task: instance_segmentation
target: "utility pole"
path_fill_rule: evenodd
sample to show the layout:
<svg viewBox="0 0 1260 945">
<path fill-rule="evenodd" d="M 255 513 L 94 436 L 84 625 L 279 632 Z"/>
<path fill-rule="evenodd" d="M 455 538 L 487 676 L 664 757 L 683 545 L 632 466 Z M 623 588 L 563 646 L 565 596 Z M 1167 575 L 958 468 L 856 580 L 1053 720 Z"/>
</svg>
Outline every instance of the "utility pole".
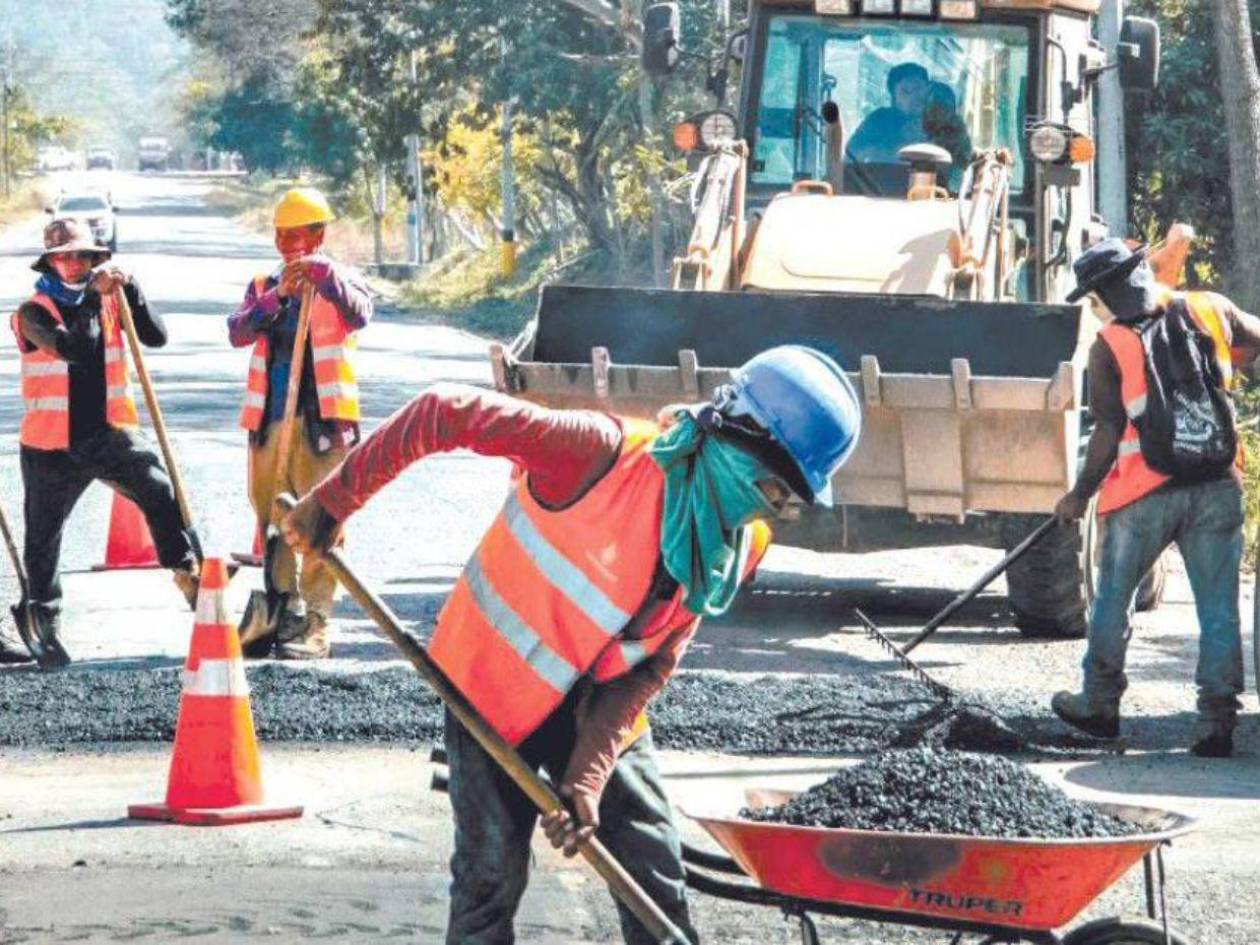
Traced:
<svg viewBox="0 0 1260 945">
<path fill-rule="evenodd" d="M 1097 172 L 1099 176 L 1100 211 L 1107 222 L 1112 236 L 1124 237 L 1128 234 L 1127 170 L 1125 143 L 1124 95 L 1117 69 L 1108 69 L 1101 77 L 1098 89 L 1098 149 Z M 1103 0 L 1098 19 L 1099 40 L 1109 55 L 1116 55 L 1124 13 L 1124 0 Z"/>
<path fill-rule="evenodd" d="M 13 52 L 12 23 L 10 19 L 6 33 L 6 45 L 4 61 L 3 81 L 0 85 L 0 119 L 3 125 L 1 146 L 3 150 L 3 193 L 6 200 L 11 199 L 11 181 L 12 175 L 10 134 L 11 130 L 10 105 L 12 94 L 11 86 L 13 67 L 12 63 Z"/>
<path fill-rule="evenodd" d="M 721 28 L 724 40 L 729 32 L 731 17 L 731 9 L 730 0 L 716 0 L 717 6 L 719 24 Z"/>
<path fill-rule="evenodd" d="M 502 164 L 501 193 L 502 210 L 501 229 L 501 274 L 507 280 L 515 275 L 517 263 L 517 248 L 515 240 L 516 193 L 512 133 L 512 122 L 515 98 L 509 95 L 503 105 L 501 130 Z M 508 68 L 509 45 L 504 37 L 501 42 L 501 52 L 504 70 Z"/>
<path fill-rule="evenodd" d="M 418 134 L 414 133 L 406 137 L 407 163 L 407 170 L 411 191 L 409 195 L 407 219 L 407 236 L 408 264 L 419 265 L 425 261 L 424 256 L 425 198 L 423 187 L 423 177 L 420 153 L 420 139 Z M 414 49 L 410 54 L 410 79 L 413 92 L 417 87 L 417 57 Z M 422 120 L 419 111 L 416 117 L 417 121 Z"/>
</svg>

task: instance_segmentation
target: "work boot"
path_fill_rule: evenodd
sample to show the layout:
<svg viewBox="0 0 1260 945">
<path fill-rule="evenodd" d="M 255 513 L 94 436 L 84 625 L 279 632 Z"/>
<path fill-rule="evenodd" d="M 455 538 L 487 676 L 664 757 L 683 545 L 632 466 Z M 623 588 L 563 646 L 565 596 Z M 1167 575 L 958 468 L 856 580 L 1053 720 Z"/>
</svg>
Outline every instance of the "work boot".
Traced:
<svg viewBox="0 0 1260 945">
<path fill-rule="evenodd" d="M 171 571 L 173 581 L 187 602 L 191 611 L 196 612 L 199 591 L 200 577 L 190 568 L 176 568 Z"/>
<path fill-rule="evenodd" d="M 1233 748 L 1232 732 L 1225 731 L 1213 733 L 1199 738 L 1193 744 L 1190 750 L 1196 756 L 1206 758 L 1228 758 L 1232 756 Z"/>
<path fill-rule="evenodd" d="M 53 610 L 45 605 L 34 604 L 25 612 L 31 623 L 29 630 L 38 648 L 35 654 L 41 670 L 49 670 L 63 668 L 71 663 L 71 658 L 59 639 L 61 615 L 60 610 Z"/>
<path fill-rule="evenodd" d="M 1108 711 L 1090 700 L 1086 694 L 1061 691 L 1055 694 L 1051 701 L 1052 711 L 1064 722 L 1079 730 L 1097 738 L 1110 739 L 1117 738 L 1120 733 L 1120 723 L 1118 711 Z"/>
<path fill-rule="evenodd" d="M 33 658 L 24 643 L 6 626 L 0 625 L 0 664 L 20 664 L 33 662 Z"/>
<path fill-rule="evenodd" d="M 282 635 L 277 647 L 277 658 L 289 660 L 316 660 L 329 658 L 331 650 L 328 619 L 320 613 L 311 612 L 304 618 L 302 632 L 287 640 Z"/>
</svg>

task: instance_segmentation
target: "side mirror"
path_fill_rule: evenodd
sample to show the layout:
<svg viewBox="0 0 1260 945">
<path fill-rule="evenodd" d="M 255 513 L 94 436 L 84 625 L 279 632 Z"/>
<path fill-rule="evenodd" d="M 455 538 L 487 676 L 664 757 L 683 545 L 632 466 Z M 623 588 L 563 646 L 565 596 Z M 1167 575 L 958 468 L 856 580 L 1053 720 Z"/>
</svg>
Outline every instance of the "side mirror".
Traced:
<svg viewBox="0 0 1260 945">
<path fill-rule="evenodd" d="M 1120 82 L 1125 91 L 1150 92 L 1158 86 L 1161 57 L 1161 37 L 1159 24 L 1153 19 L 1129 16 L 1124 18 L 1117 50 Z"/>
<path fill-rule="evenodd" d="M 55 212 L 51 206 L 45 206 L 43 209 L 44 213 L 49 214 L 47 215 L 51 215 Z"/>
<path fill-rule="evenodd" d="M 670 74 L 676 66 L 680 55 L 679 43 L 681 24 L 679 6 L 676 2 L 654 3 L 645 9 L 643 16 L 643 33 L 642 66 L 650 76 L 662 76 Z"/>
<path fill-rule="evenodd" d="M 732 36 L 728 46 L 728 54 L 730 58 L 742 64 L 746 56 L 748 36 L 746 31 L 742 31 Z"/>
</svg>

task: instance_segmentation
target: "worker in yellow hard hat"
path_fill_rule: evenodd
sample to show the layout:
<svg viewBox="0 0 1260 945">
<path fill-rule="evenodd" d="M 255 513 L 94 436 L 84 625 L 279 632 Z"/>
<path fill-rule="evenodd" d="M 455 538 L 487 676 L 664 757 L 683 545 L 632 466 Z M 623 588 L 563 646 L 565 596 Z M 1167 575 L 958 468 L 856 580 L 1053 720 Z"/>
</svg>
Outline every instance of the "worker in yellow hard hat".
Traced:
<svg viewBox="0 0 1260 945">
<path fill-rule="evenodd" d="M 242 305 L 227 321 L 233 347 L 253 346 L 241 423 L 249 432 L 250 498 L 260 526 L 270 521 L 275 494 L 285 491 L 304 494 L 322 479 L 359 440 L 360 400 L 352 362 L 356 335 L 374 314 L 372 298 L 362 279 L 353 269 L 333 262 L 323 251 L 326 227 L 335 217 L 326 197 L 315 188 L 297 187 L 285 192 L 274 209 L 275 244 L 283 261 L 273 272 L 257 276 L 247 287 Z M 283 543 L 274 543 L 264 563 L 277 607 L 255 608 L 241 630 L 243 648 L 252 657 L 274 654 L 283 659 L 323 659 L 330 655 L 330 619 L 336 583 L 334 576 L 316 555 L 303 560 L 299 575 L 296 558 Z M 287 468 L 278 470 L 278 449 L 302 300 L 307 288 L 313 289 L 307 340 Z"/>
</svg>

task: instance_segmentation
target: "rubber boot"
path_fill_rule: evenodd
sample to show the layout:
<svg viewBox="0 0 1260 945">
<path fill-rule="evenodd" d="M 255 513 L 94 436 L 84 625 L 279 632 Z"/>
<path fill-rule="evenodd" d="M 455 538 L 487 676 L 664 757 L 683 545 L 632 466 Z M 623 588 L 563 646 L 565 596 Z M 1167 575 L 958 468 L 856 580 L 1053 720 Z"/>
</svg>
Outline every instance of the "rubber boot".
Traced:
<svg viewBox="0 0 1260 945">
<path fill-rule="evenodd" d="M 38 660 L 41 670 L 55 670 L 68 665 L 73 661 L 59 639 L 61 615 L 59 610 L 53 610 L 43 604 L 33 604 L 28 611 L 35 624 L 31 629 L 39 641 L 42 654 Z"/>
</svg>

